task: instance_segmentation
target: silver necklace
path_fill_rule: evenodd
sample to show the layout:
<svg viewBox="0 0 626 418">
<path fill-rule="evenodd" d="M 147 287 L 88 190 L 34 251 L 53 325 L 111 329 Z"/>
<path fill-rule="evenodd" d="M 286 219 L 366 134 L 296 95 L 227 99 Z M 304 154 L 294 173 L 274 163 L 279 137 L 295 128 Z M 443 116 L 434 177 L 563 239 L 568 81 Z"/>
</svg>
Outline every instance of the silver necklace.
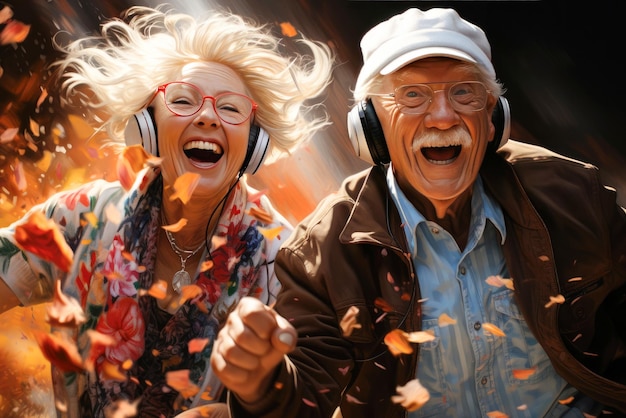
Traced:
<svg viewBox="0 0 626 418">
<path fill-rule="evenodd" d="M 182 287 L 191 284 L 191 278 L 189 274 L 185 269 L 186 262 L 200 250 L 206 244 L 202 242 L 199 247 L 194 250 L 184 250 L 177 246 L 175 239 L 170 231 L 165 230 L 167 238 L 173 251 L 179 256 L 181 263 L 181 270 L 175 273 L 172 279 L 172 288 L 179 294 L 181 293 Z"/>
</svg>

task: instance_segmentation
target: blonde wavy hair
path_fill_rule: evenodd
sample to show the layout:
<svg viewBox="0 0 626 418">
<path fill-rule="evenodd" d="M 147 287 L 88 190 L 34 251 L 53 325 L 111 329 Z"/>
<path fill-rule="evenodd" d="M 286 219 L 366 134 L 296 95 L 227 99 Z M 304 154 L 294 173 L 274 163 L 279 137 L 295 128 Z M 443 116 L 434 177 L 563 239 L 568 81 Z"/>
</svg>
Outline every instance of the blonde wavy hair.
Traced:
<svg viewBox="0 0 626 418">
<path fill-rule="evenodd" d="M 310 49 L 310 54 L 296 53 L 289 55 L 281 53 L 281 39 L 271 34 L 270 28 L 226 11 L 210 11 L 205 18 L 201 19 L 160 6 L 153 8 L 137 6 L 128 9 L 119 17 L 105 22 L 98 36 L 88 36 L 58 47 L 65 55 L 53 65 L 58 74 L 64 104 L 79 107 L 87 116 L 100 121 L 100 128 L 106 131 L 110 140 L 119 145 L 124 143 L 124 129 L 129 118 L 148 104 L 158 86 L 172 80 L 184 65 L 194 62 L 217 62 L 232 68 L 242 79 L 254 101 L 259 105 L 253 122 L 269 132 L 271 149 L 288 152 L 297 144 L 310 138 L 320 129 L 330 123 L 326 111 L 318 112 L 316 108 L 323 107 L 322 103 L 310 104 L 308 100 L 320 96 L 330 83 L 334 59 L 333 53 L 327 45 L 301 37 L 297 41 Z"/>
</svg>

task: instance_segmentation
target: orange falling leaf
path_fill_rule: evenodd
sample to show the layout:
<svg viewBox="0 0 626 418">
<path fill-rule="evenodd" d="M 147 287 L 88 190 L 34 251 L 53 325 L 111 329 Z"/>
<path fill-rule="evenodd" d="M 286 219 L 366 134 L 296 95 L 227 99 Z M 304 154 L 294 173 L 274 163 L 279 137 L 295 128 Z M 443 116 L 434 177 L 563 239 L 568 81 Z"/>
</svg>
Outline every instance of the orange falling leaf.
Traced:
<svg viewBox="0 0 626 418">
<path fill-rule="evenodd" d="M 194 338 L 189 341 L 188 346 L 188 350 L 190 354 L 202 352 L 206 346 L 208 344 L 209 340 L 208 338 Z"/>
<path fill-rule="evenodd" d="M 212 260 L 206 260 L 201 264 L 200 268 L 200 272 L 204 272 L 211 269 L 213 267 L 214 263 Z"/>
<path fill-rule="evenodd" d="M 356 397 L 349 394 L 346 394 L 346 398 L 347 402 L 355 404 L 364 404 L 366 403 L 362 401 L 357 398 Z"/>
<path fill-rule="evenodd" d="M 295 37 L 298 33 L 294 26 L 291 23 L 287 22 L 281 22 L 280 24 L 281 32 L 284 36 L 291 37 Z"/>
<path fill-rule="evenodd" d="M 554 296 L 550 296 L 550 302 L 549 302 L 544 305 L 546 309 L 547 308 L 548 308 L 555 304 L 561 304 L 565 302 L 565 300 L 564 296 L 559 294 L 560 295 Z"/>
<path fill-rule="evenodd" d="M 492 275 L 494 276 L 490 276 L 485 280 L 487 284 L 488 284 L 495 287 L 500 287 L 504 286 L 510 290 L 514 290 L 514 286 L 513 281 L 512 279 L 505 279 L 498 275 Z"/>
<path fill-rule="evenodd" d="M 30 252 L 46 261 L 53 263 L 62 271 L 68 272 L 73 260 L 73 253 L 56 224 L 50 219 L 46 218 L 42 212 L 34 212 L 27 218 L 25 223 L 18 225 L 15 229 L 15 237 L 17 245 L 23 250 Z"/>
<path fill-rule="evenodd" d="M 415 411 L 419 409 L 430 399 L 430 395 L 427 389 L 421 385 L 418 379 L 409 380 L 404 386 L 397 386 L 396 389 L 397 394 L 391 397 L 392 402 L 402 405 L 409 412 Z"/>
<path fill-rule="evenodd" d="M 413 352 L 413 348 L 410 344 L 408 340 L 408 334 L 400 329 L 394 329 L 385 335 L 384 340 L 385 344 L 387 345 L 390 352 L 395 356 L 402 354 L 410 354 Z"/>
<path fill-rule="evenodd" d="M 120 183 L 125 190 L 130 190 L 136 179 L 138 173 L 144 166 L 144 165 L 150 156 L 141 145 L 132 145 L 134 146 L 125 147 L 118 157 L 116 166 L 117 176 Z"/>
<path fill-rule="evenodd" d="M 183 227 L 187 225 L 188 221 L 186 218 L 180 218 L 176 223 L 162 226 L 163 229 L 170 232 L 179 232 Z"/>
<path fill-rule="evenodd" d="M 260 227 L 258 228 L 260 233 L 267 239 L 271 241 L 272 240 L 276 238 L 280 233 L 283 229 L 285 227 L 281 225 L 273 228 L 268 228 L 270 229 Z"/>
<path fill-rule="evenodd" d="M 83 213 L 84 218 L 86 219 L 90 226 L 95 227 L 98 225 L 98 219 L 96 215 L 93 212 Z"/>
<path fill-rule="evenodd" d="M 407 339 L 409 342 L 416 343 L 422 343 L 432 341 L 436 339 L 436 338 L 433 331 L 432 330 L 429 330 L 425 331 L 418 331 L 407 333 Z"/>
<path fill-rule="evenodd" d="M 191 172 L 186 172 L 175 180 L 173 187 L 174 193 L 170 196 L 170 200 L 173 201 L 179 198 L 183 204 L 187 204 L 197 185 L 201 177 L 200 174 Z"/>
<path fill-rule="evenodd" d="M 150 288 L 147 292 L 148 294 L 156 299 L 161 300 L 165 299 L 167 295 L 167 282 L 164 280 L 157 280 L 157 282 L 152 284 Z"/>
<path fill-rule="evenodd" d="M 506 335 L 500 328 L 493 324 L 486 322 L 482 324 L 483 329 L 488 332 L 496 336 L 501 337 L 505 337 Z"/>
<path fill-rule="evenodd" d="M 104 379 L 113 380 L 123 382 L 127 380 L 126 374 L 121 370 L 120 365 L 112 363 L 107 360 L 104 360 L 101 365 L 101 372 Z"/>
<path fill-rule="evenodd" d="M 527 379 L 536 372 L 537 367 L 535 365 L 535 367 L 528 369 L 516 369 L 512 371 L 513 375 L 513 377 L 519 380 L 525 380 Z"/>
<path fill-rule="evenodd" d="M 189 376 L 190 371 L 187 368 L 182 370 L 171 371 L 166 373 L 166 383 L 171 387 L 179 392 L 182 397 L 186 399 L 191 397 L 195 395 L 199 392 L 199 388 L 194 384 L 190 381 Z"/>
<path fill-rule="evenodd" d="M 269 224 L 273 222 L 273 217 L 267 212 L 260 208 L 255 207 L 253 206 L 247 211 L 248 215 L 252 216 L 260 222 L 265 224 Z"/>
<path fill-rule="evenodd" d="M 508 418 L 508 415 L 500 411 L 492 411 L 487 413 L 487 418 Z"/>
<path fill-rule="evenodd" d="M 67 373 L 72 372 L 82 372 L 84 368 L 82 363 L 82 359 L 74 342 L 69 339 L 65 334 L 55 333 L 48 333 L 34 330 L 34 337 L 44 357 L 53 365 L 62 371 Z"/>
<path fill-rule="evenodd" d="M 394 310 L 393 306 L 383 299 L 379 297 L 377 297 L 374 302 L 375 306 L 380 309 L 384 312 L 391 312 Z"/>
<path fill-rule="evenodd" d="M 357 318 L 359 313 L 359 309 L 355 306 L 351 306 L 346 312 L 340 322 L 340 326 L 344 337 L 347 337 L 351 335 L 354 329 L 359 329 L 363 326 L 357 322 Z"/>
<path fill-rule="evenodd" d="M 180 296 L 181 300 L 181 304 L 187 302 L 185 301 L 190 300 L 194 299 L 199 296 L 202 295 L 202 289 L 198 286 L 194 284 L 190 284 L 192 285 L 186 285 L 181 288 L 181 294 Z"/>
<path fill-rule="evenodd" d="M 450 325 L 454 325 L 458 322 L 455 319 L 451 318 L 448 314 L 444 313 L 439 316 L 438 320 L 438 324 L 440 327 L 444 327 Z"/>
</svg>

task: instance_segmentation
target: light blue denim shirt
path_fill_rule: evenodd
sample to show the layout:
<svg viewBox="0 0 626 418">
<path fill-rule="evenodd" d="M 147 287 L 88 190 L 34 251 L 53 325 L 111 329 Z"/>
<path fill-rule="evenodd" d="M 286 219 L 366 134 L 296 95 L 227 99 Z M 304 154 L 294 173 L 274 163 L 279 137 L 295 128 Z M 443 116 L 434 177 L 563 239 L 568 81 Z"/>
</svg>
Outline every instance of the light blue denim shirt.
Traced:
<svg viewBox="0 0 626 418">
<path fill-rule="evenodd" d="M 461 251 L 451 234 L 435 222 L 426 220 L 408 200 L 396 183 L 390 166 L 387 177 L 389 188 L 402 217 L 421 291 L 424 330 L 433 330 L 436 337 L 434 341 L 421 344 L 417 375 L 420 382 L 430 393 L 430 400 L 420 409 L 411 413 L 409 418 L 428 417 L 489 417 L 499 411 L 509 417 L 529 417 L 559 416 L 570 408 L 558 404 L 558 399 L 569 395 L 569 389 L 561 394 L 567 383 L 557 375 L 544 351 L 530 332 L 513 298 L 513 291 L 504 286 L 498 287 L 488 283 L 487 278 L 491 276 L 509 277 L 502 249 L 507 234 L 502 211 L 498 204 L 486 194 L 480 178 L 475 182 L 471 204 L 472 212 L 468 241 L 465 249 Z M 486 323 L 496 325 L 506 336 L 495 336 L 485 328 Z M 445 314 L 457 323 L 439 324 L 439 318 Z M 515 377 L 518 371 L 533 371 L 527 378 Z"/>
</svg>

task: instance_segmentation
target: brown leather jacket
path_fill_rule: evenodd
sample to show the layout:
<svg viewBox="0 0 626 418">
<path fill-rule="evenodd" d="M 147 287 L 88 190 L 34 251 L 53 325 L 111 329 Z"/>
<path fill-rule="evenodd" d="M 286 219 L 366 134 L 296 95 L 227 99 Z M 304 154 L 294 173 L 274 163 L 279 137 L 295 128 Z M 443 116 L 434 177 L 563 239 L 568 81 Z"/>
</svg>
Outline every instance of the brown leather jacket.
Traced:
<svg viewBox="0 0 626 418">
<path fill-rule="evenodd" d="M 408 331 L 420 330 L 420 294 L 398 213 L 389 195 L 383 170 L 373 167 L 347 179 L 340 190 L 320 203 L 316 210 L 299 224 L 276 258 L 276 271 L 283 284 L 276 306 L 277 311 L 293 323 L 299 334 L 298 349 L 289 356 L 277 374 L 275 388 L 256 406 L 254 417 L 330 417 L 339 403 L 344 417 L 405 417 L 406 410 L 390 401 L 398 386 L 415 377 L 417 353 L 393 357 L 383 342 L 386 332 L 399 327 Z M 559 374 L 582 392 L 605 405 L 626 414 L 626 213 L 616 202 L 616 191 L 602 185 L 598 170 L 594 166 L 565 158 L 539 147 L 510 141 L 495 154 L 487 154 L 480 172 L 486 189 L 501 205 L 505 215 L 507 232 L 504 253 L 515 287 L 516 299 L 528 325 L 549 356 Z M 352 305 L 359 309 L 358 321 L 361 326 L 345 338 L 338 323 Z M 565 302 L 546 309 L 545 304 L 558 294 L 565 296 Z M 393 306 L 393 311 L 385 313 L 375 302 L 380 297 Z M 231 407 L 235 417 L 247 416 L 232 397 Z"/>
</svg>

